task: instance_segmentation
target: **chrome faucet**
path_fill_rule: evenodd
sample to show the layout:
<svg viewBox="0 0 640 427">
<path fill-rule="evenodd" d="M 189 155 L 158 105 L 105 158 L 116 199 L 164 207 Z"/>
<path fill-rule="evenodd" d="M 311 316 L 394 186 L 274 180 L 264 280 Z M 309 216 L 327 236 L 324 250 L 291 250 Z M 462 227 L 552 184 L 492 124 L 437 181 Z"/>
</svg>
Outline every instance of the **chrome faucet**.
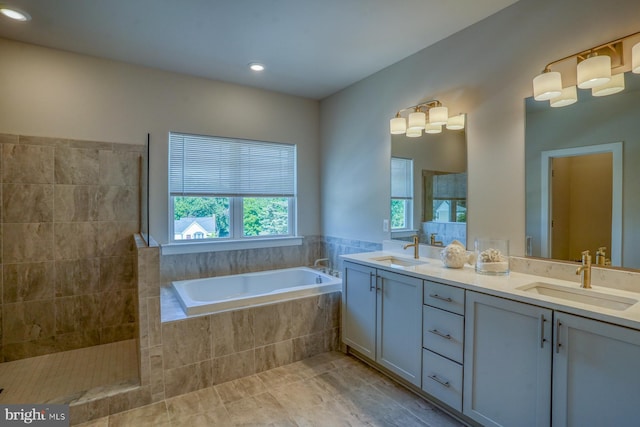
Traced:
<svg viewBox="0 0 640 427">
<path fill-rule="evenodd" d="M 414 235 L 413 238 L 413 243 L 404 245 L 403 248 L 404 249 L 406 250 L 407 248 L 412 247 L 414 248 L 414 258 L 417 259 L 419 258 L 419 246 L 418 235 Z"/>
<path fill-rule="evenodd" d="M 582 265 L 576 269 L 576 275 L 581 275 L 581 287 L 587 289 L 591 289 L 591 256 L 589 250 L 587 250 L 582 252 Z"/>
</svg>

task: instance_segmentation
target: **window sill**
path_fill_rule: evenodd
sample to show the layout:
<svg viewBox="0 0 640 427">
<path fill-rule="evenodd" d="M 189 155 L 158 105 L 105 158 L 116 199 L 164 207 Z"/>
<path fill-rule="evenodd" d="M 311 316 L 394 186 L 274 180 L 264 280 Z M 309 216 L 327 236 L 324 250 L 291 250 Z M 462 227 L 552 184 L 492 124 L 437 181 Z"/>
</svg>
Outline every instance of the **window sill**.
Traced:
<svg viewBox="0 0 640 427">
<path fill-rule="evenodd" d="M 293 237 L 265 238 L 228 241 L 218 241 L 214 242 L 210 241 L 205 242 L 171 243 L 161 245 L 162 255 L 168 255 L 225 251 L 262 248 L 267 248 L 289 246 L 295 246 L 302 245 L 303 237 L 297 236 Z"/>
</svg>

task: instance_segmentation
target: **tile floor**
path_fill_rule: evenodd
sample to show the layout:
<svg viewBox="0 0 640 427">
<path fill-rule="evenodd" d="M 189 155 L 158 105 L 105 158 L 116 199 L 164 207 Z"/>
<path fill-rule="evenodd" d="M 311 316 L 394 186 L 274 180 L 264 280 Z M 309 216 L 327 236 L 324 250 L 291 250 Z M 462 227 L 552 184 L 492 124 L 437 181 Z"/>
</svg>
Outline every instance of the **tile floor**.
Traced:
<svg viewBox="0 0 640 427">
<path fill-rule="evenodd" d="M 0 404 L 25 403 L 41 403 L 70 401 L 70 397 L 93 388 L 125 383 L 138 383 L 138 366 L 136 345 L 135 340 L 127 340 L 113 343 L 56 353 L 9 362 L 0 363 L 0 386 L 3 390 L 0 394 Z"/>
<path fill-rule="evenodd" d="M 333 426 L 423 426 L 440 427 L 461 426 L 462 424 L 353 357 L 336 352 L 323 354 L 257 374 L 158 402 L 153 404 L 79 425 L 85 427 L 152 426 L 156 427 L 201 426 Z"/>
</svg>

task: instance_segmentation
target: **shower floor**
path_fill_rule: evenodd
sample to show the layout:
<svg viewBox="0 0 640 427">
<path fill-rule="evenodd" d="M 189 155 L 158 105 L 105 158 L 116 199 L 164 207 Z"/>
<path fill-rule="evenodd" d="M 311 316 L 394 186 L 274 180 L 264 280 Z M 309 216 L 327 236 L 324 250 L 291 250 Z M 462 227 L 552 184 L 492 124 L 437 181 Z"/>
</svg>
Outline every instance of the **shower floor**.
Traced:
<svg viewBox="0 0 640 427">
<path fill-rule="evenodd" d="M 134 339 L 107 344 L 8 362 L 0 363 L 0 400 L 0 404 L 27 403 L 34 404 L 56 402 L 61 403 L 79 393 L 99 387 L 137 381 L 138 377 L 138 366 L 136 344 Z"/>
</svg>

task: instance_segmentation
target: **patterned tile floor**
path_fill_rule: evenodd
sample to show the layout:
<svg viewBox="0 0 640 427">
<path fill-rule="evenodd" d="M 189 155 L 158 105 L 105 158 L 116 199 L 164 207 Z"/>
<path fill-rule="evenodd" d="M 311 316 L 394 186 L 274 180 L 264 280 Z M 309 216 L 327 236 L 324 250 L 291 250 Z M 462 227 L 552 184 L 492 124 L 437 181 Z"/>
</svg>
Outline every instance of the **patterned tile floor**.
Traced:
<svg viewBox="0 0 640 427">
<path fill-rule="evenodd" d="M 237 426 L 399 426 L 405 427 L 414 426 L 448 427 L 463 425 L 426 401 L 418 397 L 356 359 L 341 353 L 332 352 L 250 376 L 125 412 L 79 425 L 84 427 L 157 426 L 161 427 Z"/>
<path fill-rule="evenodd" d="M 137 350 L 135 340 L 127 340 L 96 346 L 62 352 L 9 362 L 0 363 L 0 386 L 3 390 L 0 394 L 0 404 L 23 403 L 44 403 L 60 400 L 69 400 L 68 397 L 98 387 L 131 382 L 137 382 L 138 374 Z"/>
</svg>

